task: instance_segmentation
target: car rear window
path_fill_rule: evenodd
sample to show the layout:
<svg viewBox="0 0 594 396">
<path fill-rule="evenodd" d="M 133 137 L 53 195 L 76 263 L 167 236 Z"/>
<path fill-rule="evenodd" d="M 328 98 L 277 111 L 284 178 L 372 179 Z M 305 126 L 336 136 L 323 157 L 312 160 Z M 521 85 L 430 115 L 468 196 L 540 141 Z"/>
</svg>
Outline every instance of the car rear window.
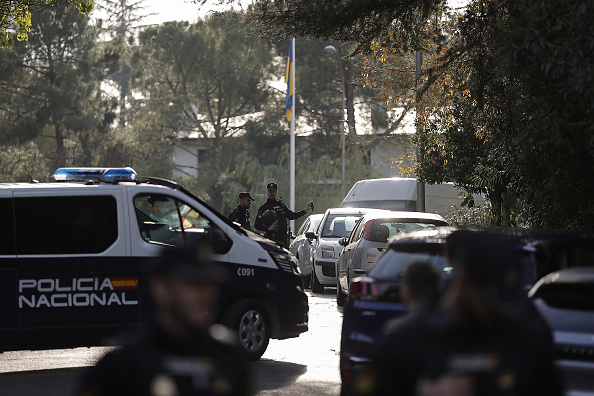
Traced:
<svg viewBox="0 0 594 396">
<path fill-rule="evenodd" d="M 540 298 L 549 306 L 553 308 L 564 309 L 587 311 L 594 311 L 594 284 L 588 283 L 574 283 L 570 284 L 554 283 L 542 285 L 538 290 L 534 298 Z"/>
<path fill-rule="evenodd" d="M 373 220 L 373 228 L 371 236 L 371 241 L 384 243 L 395 235 L 417 229 L 436 226 L 448 226 L 446 222 L 438 220 L 419 219 L 384 218 L 386 219 L 377 219 Z"/>
<path fill-rule="evenodd" d="M 399 246 L 397 250 L 392 248 L 387 251 L 378 261 L 374 267 L 369 271 L 368 276 L 379 279 L 395 281 L 399 279 L 404 270 L 408 264 L 414 261 L 424 261 L 428 262 L 440 270 L 448 273 L 452 270 L 447 265 L 446 261 L 442 254 L 441 246 L 428 244 L 423 246 Z"/>
</svg>

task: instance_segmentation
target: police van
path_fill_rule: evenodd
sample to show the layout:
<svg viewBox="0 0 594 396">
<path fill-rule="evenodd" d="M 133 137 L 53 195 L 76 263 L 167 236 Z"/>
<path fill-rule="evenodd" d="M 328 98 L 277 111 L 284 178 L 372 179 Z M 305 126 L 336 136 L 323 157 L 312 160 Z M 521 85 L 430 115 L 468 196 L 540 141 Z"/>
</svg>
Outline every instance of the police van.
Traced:
<svg viewBox="0 0 594 396">
<path fill-rule="evenodd" d="M 215 313 L 216 320 L 236 331 L 246 357 L 257 360 L 266 350 L 270 338 L 284 339 L 297 336 L 308 329 L 308 299 L 302 288 L 298 267 L 289 252 L 270 241 L 239 227 L 176 183 L 156 178 L 140 178 L 132 168 L 60 168 L 54 174 L 54 183 L 0 183 L 0 345 L 0 350 L 63 348 L 112 344 L 117 333 L 150 322 L 154 309 L 147 282 L 157 262 L 149 259 L 158 255 L 163 246 L 183 246 L 217 234 L 214 259 L 231 274 L 220 292 L 219 305 Z"/>
</svg>

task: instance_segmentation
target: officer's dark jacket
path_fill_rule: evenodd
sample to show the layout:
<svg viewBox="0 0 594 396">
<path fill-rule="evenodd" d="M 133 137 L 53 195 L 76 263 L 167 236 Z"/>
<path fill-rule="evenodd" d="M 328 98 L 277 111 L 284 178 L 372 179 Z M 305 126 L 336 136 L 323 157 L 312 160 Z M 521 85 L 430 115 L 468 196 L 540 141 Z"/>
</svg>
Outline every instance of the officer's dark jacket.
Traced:
<svg viewBox="0 0 594 396">
<path fill-rule="evenodd" d="M 374 376 L 372 395 L 414 395 L 417 382 L 421 379 L 435 380 L 444 375 L 453 374 L 467 375 L 473 380 L 474 394 L 483 396 L 518 395 L 531 395 L 562 396 L 563 392 L 560 378 L 553 363 L 551 343 L 542 331 L 515 320 L 501 320 L 497 326 L 489 330 L 474 328 L 458 329 L 447 315 L 437 310 L 416 312 L 389 325 L 382 339 L 378 342 L 373 353 L 372 368 Z"/>
<path fill-rule="evenodd" d="M 257 230 L 264 231 L 266 236 L 267 237 L 280 243 L 287 248 L 288 245 L 287 224 L 287 220 L 295 220 L 307 214 L 305 210 L 294 212 L 289 209 L 282 201 L 274 199 L 268 198 L 266 202 L 259 208 L 254 226 Z M 267 210 L 271 210 L 276 213 L 278 220 L 279 228 L 275 231 L 268 231 L 268 227 L 262 223 L 262 214 Z"/>
<path fill-rule="evenodd" d="M 131 343 L 106 355 L 95 367 L 90 368 L 84 376 L 78 390 L 79 395 L 109 396 L 170 394 L 183 395 L 253 395 L 253 383 L 248 373 L 246 364 L 235 352 L 234 348 L 216 340 L 206 331 L 193 337 L 191 342 L 183 341 L 156 325 Z M 163 391 L 158 394 L 157 389 Z"/>
<path fill-rule="evenodd" d="M 249 210 L 245 208 L 238 204 L 236 208 L 229 214 L 229 219 L 234 222 L 238 223 L 244 228 L 251 230 L 250 220 L 249 222 L 250 215 Z"/>
</svg>

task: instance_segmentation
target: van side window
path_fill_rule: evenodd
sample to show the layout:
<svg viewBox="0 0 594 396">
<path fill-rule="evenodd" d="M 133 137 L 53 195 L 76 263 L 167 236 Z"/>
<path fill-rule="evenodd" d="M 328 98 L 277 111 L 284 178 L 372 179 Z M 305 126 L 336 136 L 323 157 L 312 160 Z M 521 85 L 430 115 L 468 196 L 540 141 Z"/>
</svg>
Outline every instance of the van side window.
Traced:
<svg viewBox="0 0 594 396">
<path fill-rule="evenodd" d="M 146 242 L 160 244 L 175 246 L 183 246 L 197 241 L 207 236 L 211 228 L 214 227 L 213 223 L 196 210 L 183 202 L 169 196 L 161 194 L 139 194 L 134 199 L 134 205 L 140 232 L 142 237 Z"/>
<path fill-rule="evenodd" d="M 17 254 L 89 254 L 103 252 L 115 242 L 118 236 L 117 209 L 116 199 L 112 196 L 44 196 L 42 197 L 26 197 L 14 199 L 16 234 L 16 246 Z"/>
<path fill-rule="evenodd" d="M 0 255 L 15 255 L 14 236 L 14 227 L 13 206 L 11 198 L 6 198 L 4 199 L 0 199 L 0 212 L 3 220 L 0 223 Z"/>
</svg>

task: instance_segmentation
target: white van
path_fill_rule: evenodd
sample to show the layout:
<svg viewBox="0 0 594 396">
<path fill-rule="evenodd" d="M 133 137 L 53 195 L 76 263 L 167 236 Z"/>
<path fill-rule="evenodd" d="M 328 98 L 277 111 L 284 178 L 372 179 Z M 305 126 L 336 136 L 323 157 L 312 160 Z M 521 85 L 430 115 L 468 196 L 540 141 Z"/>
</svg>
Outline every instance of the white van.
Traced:
<svg viewBox="0 0 594 396">
<path fill-rule="evenodd" d="M 411 178 L 395 178 L 385 178 L 362 180 L 355 183 L 342 202 L 341 207 L 382 209 L 394 211 L 417 211 L 417 179 Z M 453 205 L 460 205 L 463 199 L 461 194 L 463 190 L 456 189 L 452 182 L 432 185 L 426 184 L 425 189 L 425 211 L 431 213 L 445 214 L 448 208 Z M 483 198 L 475 194 L 474 198 L 476 203 L 482 202 Z"/>
<path fill-rule="evenodd" d="M 156 264 L 151 258 L 158 255 L 163 246 L 183 246 L 216 236 L 214 260 L 229 272 L 229 279 L 221 289 L 215 320 L 236 330 L 246 358 L 257 359 L 265 352 L 270 338 L 284 339 L 297 336 L 308 329 L 308 301 L 295 260 L 288 251 L 259 236 L 233 224 L 227 218 L 175 183 L 155 178 L 138 178 L 131 168 L 63 168 L 53 173 L 57 183 L 6 183 L 0 185 L 0 285 L 0 350 L 42 349 L 100 345 L 122 330 L 140 326 L 152 320 L 154 309 L 148 286 L 148 279 Z"/>
</svg>

